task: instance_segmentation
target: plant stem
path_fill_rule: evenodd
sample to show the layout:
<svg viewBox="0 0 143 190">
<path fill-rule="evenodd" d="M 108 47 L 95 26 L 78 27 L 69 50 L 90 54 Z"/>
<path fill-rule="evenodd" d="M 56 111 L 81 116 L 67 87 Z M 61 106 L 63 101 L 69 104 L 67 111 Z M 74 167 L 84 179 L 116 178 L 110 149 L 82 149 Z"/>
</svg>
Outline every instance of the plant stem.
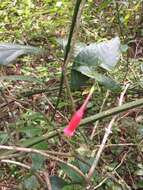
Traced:
<svg viewBox="0 0 143 190">
<path fill-rule="evenodd" d="M 80 23 L 80 20 L 83 8 L 86 1 L 87 0 L 76 0 L 75 9 L 74 7 L 74 12 L 72 20 L 72 23 L 70 29 L 68 40 L 66 47 L 65 56 L 64 55 L 64 60 L 62 68 L 62 71 L 60 83 L 60 87 L 58 96 L 58 100 L 57 100 L 55 108 L 57 109 L 59 103 L 59 99 L 60 99 L 63 87 L 64 80 L 66 86 L 67 92 L 71 101 L 72 109 L 74 111 L 75 111 L 75 107 L 73 98 L 70 89 L 67 76 L 67 67 L 71 57 L 73 50 L 74 45 L 76 40 L 76 38 L 78 31 Z M 55 114 L 54 112 L 52 119 L 53 119 Z"/>
<path fill-rule="evenodd" d="M 76 111 L 75 106 L 71 91 L 69 85 L 67 75 L 67 67 L 73 52 L 74 45 L 76 41 L 77 34 L 79 29 L 81 16 L 84 5 L 86 1 L 87 0 L 77 0 L 76 3 L 74 11 L 74 13 L 71 26 L 69 35 L 68 42 L 66 48 L 65 56 L 64 58 L 64 62 L 62 70 L 64 71 L 63 73 L 64 75 L 65 83 L 68 94 L 71 101 L 72 109 L 74 113 Z"/>
<path fill-rule="evenodd" d="M 0 145 L 0 149 L 3 150 L 8 150 L 16 152 L 29 153 L 34 153 L 39 154 L 49 159 L 57 161 L 59 163 L 65 164 L 66 165 L 73 170 L 78 174 L 86 181 L 87 181 L 86 177 L 82 172 L 82 171 L 75 166 L 71 164 L 66 162 L 67 161 L 62 160 L 59 158 L 55 156 L 47 154 L 45 151 L 41 150 L 34 149 L 30 148 L 26 148 L 14 146 L 10 146 Z"/>
<path fill-rule="evenodd" d="M 103 119 L 110 116 L 115 115 L 122 112 L 138 107 L 143 105 L 143 98 L 141 98 L 141 99 L 130 102 L 117 107 L 112 108 L 97 114 L 96 115 L 90 116 L 82 120 L 80 125 L 82 125 L 95 121 Z"/>
<path fill-rule="evenodd" d="M 99 123 L 99 120 L 97 120 L 94 126 L 92 133 L 90 137 L 90 140 L 93 140 L 95 133 Z M 109 95 L 109 90 L 107 90 L 106 95 L 103 101 L 100 109 L 100 114 L 102 111 L 104 106 L 107 99 Z"/>
<path fill-rule="evenodd" d="M 96 168 L 102 153 L 104 149 L 106 143 L 110 134 L 111 134 L 112 127 L 117 117 L 117 115 L 115 115 L 111 120 L 108 126 L 105 130 L 105 133 L 103 138 L 102 141 L 101 145 L 94 160 L 92 165 L 88 173 L 87 177 L 89 181 L 90 181 L 90 180 L 94 173 L 95 169 Z M 121 94 L 120 97 L 118 105 L 121 106 L 124 99 L 124 96 L 128 87 L 129 87 L 129 85 L 128 83 L 125 87 L 125 88 Z"/>
</svg>

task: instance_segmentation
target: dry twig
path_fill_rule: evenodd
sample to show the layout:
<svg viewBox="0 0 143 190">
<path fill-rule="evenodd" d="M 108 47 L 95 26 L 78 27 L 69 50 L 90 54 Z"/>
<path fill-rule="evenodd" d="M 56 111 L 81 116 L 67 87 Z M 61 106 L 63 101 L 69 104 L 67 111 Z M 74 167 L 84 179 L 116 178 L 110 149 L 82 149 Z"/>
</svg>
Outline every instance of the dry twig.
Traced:
<svg viewBox="0 0 143 190">
<path fill-rule="evenodd" d="M 108 126 L 105 130 L 105 132 L 102 142 L 98 151 L 95 158 L 93 163 L 88 173 L 88 177 L 87 175 L 88 181 L 89 181 L 93 175 L 96 167 L 103 151 L 106 143 L 111 132 L 112 128 L 113 125 L 117 117 L 115 114 L 111 120 Z M 125 88 L 121 94 L 120 96 L 118 105 L 121 106 L 121 105 L 123 101 L 124 96 L 128 87 L 129 87 L 129 85 L 128 83 L 125 87 Z"/>
</svg>

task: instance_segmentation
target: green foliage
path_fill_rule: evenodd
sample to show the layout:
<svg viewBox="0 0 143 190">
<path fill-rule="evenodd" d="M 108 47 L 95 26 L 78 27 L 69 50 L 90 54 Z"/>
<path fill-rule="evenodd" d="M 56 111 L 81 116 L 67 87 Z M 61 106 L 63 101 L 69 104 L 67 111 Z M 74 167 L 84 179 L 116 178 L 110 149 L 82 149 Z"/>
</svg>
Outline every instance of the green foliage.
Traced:
<svg viewBox="0 0 143 190">
<path fill-rule="evenodd" d="M 66 181 L 61 178 L 57 176 L 51 176 L 50 179 L 51 184 L 52 188 L 52 190 L 63 190 L 63 187 L 67 186 L 68 183 Z"/>
<path fill-rule="evenodd" d="M 114 68 L 119 60 L 120 54 L 120 41 L 118 37 L 117 37 L 108 41 L 97 43 L 99 44 L 91 44 L 82 50 L 76 57 L 74 61 L 73 68 L 74 69 L 75 69 L 80 66 L 84 66 L 87 65 L 87 66 L 92 68 L 95 69 L 98 67 L 104 68 L 105 70 L 110 71 Z"/>
<path fill-rule="evenodd" d="M 72 56 L 76 57 L 83 49 L 87 47 L 87 45 L 86 44 L 82 42 L 79 42 L 75 44 L 74 49 L 74 55 Z M 67 43 L 67 39 L 59 38 L 58 37 L 57 41 L 59 45 L 60 45 L 63 50 L 65 50 Z"/>
<path fill-rule="evenodd" d="M 38 170 L 42 169 L 42 168 L 44 161 L 44 157 L 42 155 L 36 154 L 31 154 L 32 166 L 32 170 L 36 170 L 34 171 Z"/>
<path fill-rule="evenodd" d="M 39 183 L 37 179 L 34 175 L 31 176 L 26 178 L 23 183 L 23 188 L 26 190 L 34 190 L 39 188 Z"/>
<path fill-rule="evenodd" d="M 38 54 L 42 52 L 42 49 L 36 48 L 31 46 L 27 46 L 15 44 L 5 43 L 1 43 L 0 46 L 0 64 L 3 65 L 7 65 L 14 61 L 15 61 L 16 58 L 22 55 L 29 54 Z"/>
<path fill-rule="evenodd" d="M 0 132 L 0 144 L 4 144 L 8 141 L 9 137 L 9 135 L 5 132 Z"/>
<path fill-rule="evenodd" d="M 33 148 L 41 149 L 42 150 L 46 150 L 48 147 L 48 143 L 44 140 L 40 140 L 43 133 L 47 128 L 47 123 L 45 119 L 41 113 L 37 112 L 33 112 L 32 110 L 28 110 L 25 114 L 21 115 L 21 117 L 15 124 L 11 124 L 10 127 L 12 129 L 14 128 L 21 137 L 19 144 L 25 147 L 28 146 L 33 146 Z M 38 139 L 39 137 L 39 141 Z"/>
<path fill-rule="evenodd" d="M 61 6 L 58 5 L 56 0 L 50 1 L 45 0 L 41 2 L 37 1 L 37 2 L 21 0 L 23 1 L 15 1 L 5 0 L 7 1 L 2 1 L 0 5 L 0 16 L 1 26 L 0 30 L 1 34 L 0 39 L 2 41 L 15 41 L 13 40 L 20 41 L 29 41 L 33 40 L 34 44 L 39 42 L 37 41 L 41 40 L 48 41 L 47 37 L 52 36 L 56 34 L 56 31 L 60 31 L 60 27 L 65 27 L 65 23 L 68 24 L 69 22 L 69 16 L 71 16 L 72 12 L 68 10 L 72 10 L 71 2 L 69 2 L 66 0 L 62 0 L 62 2 Z M 42 44 L 45 43 L 41 41 L 40 43 Z"/>
<path fill-rule="evenodd" d="M 120 90 L 120 86 L 113 80 L 107 77 L 102 74 L 98 73 L 98 71 L 100 67 L 108 71 L 111 71 L 116 65 L 119 60 L 120 54 L 120 41 L 118 37 L 106 42 L 102 42 L 98 44 L 92 44 L 81 50 L 75 58 L 74 61 L 72 68 L 71 75 L 71 84 L 73 88 L 78 88 L 81 86 L 79 85 L 84 85 L 87 79 L 90 78 L 94 79 L 107 88 L 113 91 L 118 91 Z M 81 75 L 85 75 L 87 77 L 85 77 Z"/>
<path fill-rule="evenodd" d="M 110 121 L 108 118 L 100 121 L 97 126 L 93 122 L 80 128 L 80 132 L 72 139 L 65 139 L 59 131 L 57 136 L 57 128 L 60 132 L 67 123 L 67 116 L 70 120 L 71 109 L 65 88 L 60 101 L 59 110 L 56 114 L 54 122 L 50 122 L 58 92 L 61 68 L 62 55 L 55 43 L 56 39 L 64 51 L 67 44 L 68 29 L 71 22 L 71 17 L 73 13 L 74 1 L 65 0 L 53 1 L 49 0 L 39 1 L 26 0 L 16 1 L 5 0 L 0 3 L 0 41 L 9 43 L 0 43 L 0 61 L 1 69 L 0 81 L 4 96 L 0 96 L 0 124 L 1 128 L 0 135 L 0 144 L 2 145 L 34 148 L 42 151 L 74 165 L 86 175 L 87 174 L 104 135 L 104 130 Z M 118 98 L 112 92 L 120 93 L 121 88 L 120 84 L 125 82 L 129 82 L 130 86 L 126 93 L 124 100 L 127 102 L 138 99 L 142 96 L 142 74 L 143 70 L 142 59 L 142 1 L 114 1 L 110 0 L 102 1 L 87 0 L 82 17 L 80 30 L 71 61 L 67 68 L 67 74 L 71 73 L 71 89 L 78 89 L 82 86 L 87 87 L 88 83 L 96 81 L 95 93 L 86 114 L 94 115 L 102 110 L 107 110 L 115 106 Z M 142 144 L 143 128 L 142 118 L 137 115 L 142 115 L 142 107 L 122 113 L 115 123 L 109 140 L 105 148 L 98 165 L 91 180 L 91 190 L 100 184 L 99 190 L 117 190 L 126 189 L 127 185 L 131 189 L 143 189 L 142 177 L 143 173 L 142 156 L 143 148 Z M 19 189 L 45 190 L 46 186 L 45 178 L 40 172 L 47 170 L 51 180 L 52 190 L 82 190 L 85 186 L 85 181 L 80 175 L 65 164 L 61 164 L 53 159 L 47 159 L 39 154 L 35 154 L 11 151 L 0 150 L 1 159 L 13 161 L 28 165 L 32 169 L 28 169 L 9 163 L 1 163 L 0 178 L 3 186 L 12 189 L 16 189 L 19 183 Z M 85 88 L 83 94 L 79 91 L 72 92 L 76 106 L 77 107 L 82 103 L 83 97 L 87 92 Z M 29 54 L 41 54 L 43 49 L 34 47 L 42 47 L 47 50 L 46 54 L 38 56 L 22 56 Z M 80 151 L 73 154 L 82 144 L 86 145 L 85 151 L 82 155 Z M 92 141 L 90 138 L 94 125 L 96 126 L 96 132 Z M 19 65 L 10 64 L 20 57 L 22 57 Z M 106 94 L 106 89 L 111 89 L 103 107 L 102 107 Z M 66 153 L 70 155 L 65 157 L 55 153 L 56 151 L 59 153 Z M 117 67 L 121 51 L 123 54 Z M 18 44 L 29 44 L 32 46 L 22 45 Z M 116 35 L 120 37 L 120 41 L 118 37 L 114 38 Z M 123 45 L 119 45 L 121 40 Z M 98 83 L 104 87 L 102 89 Z M 15 62 L 19 63 L 19 59 Z M 134 145 L 126 145 L 130 143 Z M 107 176 L 109 178 L 104 181 Z M 113 170 L 117 167 L 116 171 Z"/>
<path fill-rule="evenodd" d="M 121 90 L 120 86 L 112 79 L 102 74 L 98 73 L 99 68 L 101 68 L 107 71 L 110 71 L 114 69 L 120 57 L 120 41 L 118 37 L 117 37 L 107 41 L 96 44 L 91 44 L 87 46 L 85 43 L 76 43 L 74 49 L 74 62 L 72 66 L 71 75 L 71 88 L 74 89 L 78 89 L 82 86 L 84 86 L 89 78 L 93 79 L 112 91 L 117 92 Z M 62 39 L 60 38 L 56 40 L 61 46 L 64 50 L 67 44 L 67 39 Z M 123 48 L 122 46 L 122 51 L 124 51 Z"/>
<path fill-rule="evenodd" d="M 21 127 L 23 128 L 19 129 L 19 132 L 26 135 L 26 137 L 29 137 L 30 138 L 35 136 L 42 135 L 42 129 L 35 126 L 36 127 L 31 126 L 27 126 L 25 127 Z"/>
<path fill-rule="evenodd" d="M 73 183 L 77 183 L 84 184 L 85 182 L 83 178 L 73 170 L 67 165 L 63 164 L 60 165 L 60 166 L 62 169 L 66 174 L 72 181 Z"/>
<path fill-rule="evenodd" d="M 110 180 L 107 181 L 107 186 L 104 188 L 108 190 L 109 187 L 111 190 L 122 190 L 122 187 L 119 185 Z"/>
</svg>

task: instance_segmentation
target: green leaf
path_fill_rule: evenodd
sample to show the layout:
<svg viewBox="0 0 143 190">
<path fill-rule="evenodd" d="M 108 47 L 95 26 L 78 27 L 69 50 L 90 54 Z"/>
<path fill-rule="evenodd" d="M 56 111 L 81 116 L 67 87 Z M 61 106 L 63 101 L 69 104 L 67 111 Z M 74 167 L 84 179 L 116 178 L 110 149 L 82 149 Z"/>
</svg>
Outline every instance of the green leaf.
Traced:
<svg viewBox="0 0 143 190">
<path fill-rule="evenodd" d="M 120 47 L 121 52 L 124 52 L 122 53 L 126 52 L 127 52 L 127 51 L 129 48 L 130 47 L 126 44 L 122 44 Z"/>
<path fill-rule="evenodd" d="M 92 44 L 84 48 L 76 57 L 72 66 L 71 77 L 71 87 L 74 89 L 79 89 L 80 87 L 85 85 L 87 80 L 90 78 L 94 79 L 107 88 L 113 91 L 118 91 L 120 90 L 120 86 L 113 80 L 101 74 L 97 73 L 99 67 L 101 67 L 107 70 L 107 71 L 111 71 L 116 65 L 120 57 L 120 41 L 118 37 L 117 37 L 108 41 L 99 43 L 100 44 Z"/>
<path fill-rule="evenodd" d="M 51 176 L 50 179 L 51 184 L 52 188 L 52 190 L 62 190 L 63 187 L 69 184 L 64 180 L 61 178 L 57 176 Z"/>
<path fill-rule="evenodd" d="M 98 7 L 97 8 L 97 12 L 100 12 L 101 10 L 106 8 L 112 1 L 113 0 L 105 0 L 107 1 L 102 1 Z"/>
<path fill-rule="evenodd" d="M 36 143 L 33 147 L 33 148 L 43 150 L 47 150 L 48 149 L 48 145 L 47 141 L 41 141 L 43 142 Z M 36 139 L 36 138 L 35 137 L 35 139 Z"/>
<path fill-rule="evenodd" d="M 19 132 L 25 133 L 27 137 L 31 137 L 29 138 L 37 136 L 42 135 L 42 129 L 37 127 L 38 128 L 34 127 L 24 127 L 20 129 L 19 128 Z"/>
<path fill-rule="evenodd" d="M 5 144 L 8 140 L 9 139 L 8 134 L 4 132 L 0 132 L 0 144 Z"/>
<path fill-rule="evenodd" d="M 106 181 L 107 189 L 114 190 L 122 190 L 121 186 L 115 183 L 110 179 L 109 179 Z"/>
<path fill-rule="evenodd" d="M 76 73 L 77 77 L 76 75 L 75 77 L 75 71 L 73 71 L 72 84 L 74 84 L 74 86 L 79 85 L 77 86 L 81 86 L 81 84 L 86 83 L 87 79 L 85 77 L 85 80 L 80 79 L 80 77 L 79 77 L 82 73 L 83 75 L 81 76 L 85 76 L 84 75 L 90 78 L 93 78 L 94 79 L 106 88 L 114 92 L 119 92 L 121 89 L 120 85 L 117 82 L 110 78 L 102 74 L 98 73 L 93 70 L 90 69 L 92 68 L 85 66 L 82 66 L 78 67 L 77 71 L 80 71 Z M 80 83 L 78 82 L 81 81 Z"/>
<path fill-rule="evenodd" d="M 75 57 L 86 47 L 88 46 L 86 44 L 82 42 L 79 42 L 75 44 L 74 51 L 74 57 Z M 64 51 L 67 44 L 68 39 L 67 41 L 67 39 L 59 38 L 57 40 L 58 43 L 62 48 Z"/>
<path fill-rule="evenodd" d="M 135 174 L 138 176 L 143 176 L 143 168 L 141 169 L 136 170 Z"/>
<path fill-rule="evenodd" d="M 81 51 L 87 47 L 88 46 L 84 43 L 80 42 L 75 44 L 74 52 L 74 56 L 77 56 Z"/>
<path fill-rule="evenodd" d="M 29 54 L 38 54 L 42 52 L 43 51 L 42 49 L 30 46 L 16 44 L 8 43 L 0 43 L 0 64 L 3 65 L 7 65 L 14 61 L 16 58 L 22 55 Z"/>
<path fill-rule="evenodd" d="M 86 163 L 81 162 L 80 160 L 76 160 L 73 162 L 75 166 L 77 166 L 84 174 L 88 173 L 89 170 L 92 164 L 93 164 L 94 158 L 90 157 L 92 158 L 85 158 L 84 156 L 83 160 L 84 159 Z M 96 171 L 98 170 L 95 170 L 93 175 L 94 181 L 98 182 L 99 179 L 100 181 L 100 176 L 98 172 Z"/>
<path fill-rule="evenodd" d="M 87 80 L 90 78 L 77 71 L 72 69 L 71 74 L 71 89 L 74 90 L 78 90 L 81 88 L 79 87 L 85 86 L 87 81 Z"/>
<path fill-rule="evenodd" d="M 139 125 L 138 126 L 137 131 L 140 136 L 142 137 L 143 135 L 143 125 L 141 124 Z"/>
<path fill-rule="evenodd" d="M 34 170 L 38 170 L 42 168 L 44 161 L 45 160 L 43 156 L 39 154 L 31 154 L 32 164 L 32 169 Z"/>
<path fill-rule="evenodd" d="M 37 178 L 33 175 L 34 176 L 30 176 L 30 177 L 25 179 L 23 184 L 26 189 L 29 190 L 33 190 L 38 189 L 39 185 Z"/>
<path fill-rule="evenodd" d="M 90 167 L 90 166 L 78 160 L 75 160 L 75 165 L 80 168 L 81 171 L 85 174 L 89 171 Z M 87 160 L 86 158 L 86 162 L 89 163 Z"/>
<path fill-rule="evenodd" d="M 117 82 L 110 78 L 101 74 L 97 73 L 95 73 L 95 80 L 97 81 L 106 88 L 114 92 L 118 92 L 121 91 L 121 87 L 120 86 Z"/>
<path fill-rule="evenodd" d="M 17 81 L 18 80 L 23 81 L 34 82 L 38 83 L 42 83 L 43 82 L 38 79 L 34 77 L 19 75 L 9 75 L 7 76 L 2 76 L 0 77 L 0 81 L 3 80 Z"/>
<path fill-rule="evenodd" d="M 137 182 L 137 187 L 141 189 L 140 190 L 143 188 L 143 180 L 141 180 Z"/>
<path fill-rule="evenodd" d="M 107 71 L 111 71 L 116 65 L 119 60 L 120 56 L 120 41 L 119 37 L 116 37 L 112 39 L 107 41 L 96 44 L 97 43 L 91 44 L 83 49 L 76 57 L 73 64 L 72 68 L 76 70 L 81 66 L 85 66 L 90 67 L 90 70 L 95 70 L 99 66 L 107 70 Z"/>
<path fill-rule="evenodd" d="M 81 184 L 85 182 L 84 178 L 79 175 L 78 173 L 71 169 L 68 165 L 64 164 L 60 164 L 61 168 L 72 181 L 72 183 L 81 183 Z"/>
</svg>

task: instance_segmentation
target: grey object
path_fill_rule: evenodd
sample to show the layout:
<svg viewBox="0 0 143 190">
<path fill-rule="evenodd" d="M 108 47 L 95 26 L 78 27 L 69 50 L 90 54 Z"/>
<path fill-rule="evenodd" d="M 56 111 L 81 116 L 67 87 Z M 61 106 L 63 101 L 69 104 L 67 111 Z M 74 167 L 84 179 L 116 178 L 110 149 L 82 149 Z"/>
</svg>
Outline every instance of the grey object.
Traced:
<svg viewBox="0 0 143 190">
<path fill-rule="evenodd" d="M 7 65 L 11 63 L 18 57 L 22 55 L 31 54 L 37 54 L 42 53 L 43 50 L 42 49 L 31 46 L 22 45 L 9 43 L 0 43 L 0 64 L 3 65 Z"/>
</svg>

